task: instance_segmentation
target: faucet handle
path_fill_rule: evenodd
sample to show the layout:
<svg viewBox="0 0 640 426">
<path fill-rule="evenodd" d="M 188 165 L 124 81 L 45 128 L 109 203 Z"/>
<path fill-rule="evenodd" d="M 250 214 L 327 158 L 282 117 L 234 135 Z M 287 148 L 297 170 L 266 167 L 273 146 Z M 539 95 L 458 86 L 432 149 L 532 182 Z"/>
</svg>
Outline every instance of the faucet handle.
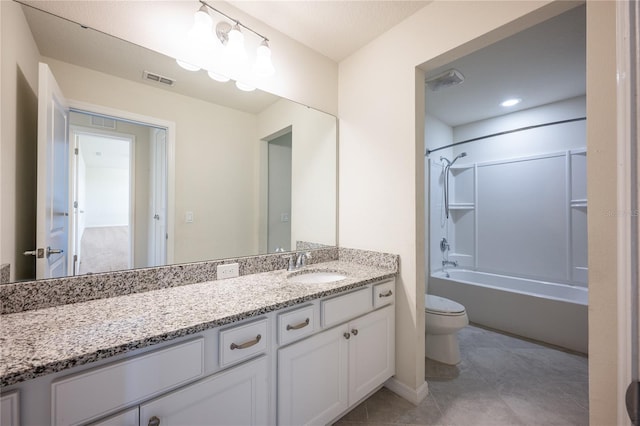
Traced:
<svg viewBox="0 0 640 426">
<path fill-rule="evenodd" d="M 296 256 L 295 254 L 292 254 L 288 255 L 282 256 L 282 258 L 288 260 L 288 271 L 292 271 L 296 269 Z"/>
<path fill-rule="evenodd" d="M 301 253 L 299 257 L 300 266 L 306 266 L 308 260 L 312 258 L 311 253 L 310 251 L 306 251 L 308 252 Z"/>
</svg>

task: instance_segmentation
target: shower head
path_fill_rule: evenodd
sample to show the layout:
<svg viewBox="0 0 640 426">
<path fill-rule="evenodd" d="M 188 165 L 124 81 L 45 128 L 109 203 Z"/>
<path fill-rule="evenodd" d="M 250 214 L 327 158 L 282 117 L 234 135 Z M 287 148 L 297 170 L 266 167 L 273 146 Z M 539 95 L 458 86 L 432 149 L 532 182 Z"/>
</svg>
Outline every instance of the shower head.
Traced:
<svg viewBox="0 0 640 426">
<path fill-rule="evenodd" d="M 450 162 L 448 162 L 448 165 L 451 166 L 460 158 L 467 156 L 467 153 L 465 152 L 463 152 L 457 156 Z"/>
</svg>

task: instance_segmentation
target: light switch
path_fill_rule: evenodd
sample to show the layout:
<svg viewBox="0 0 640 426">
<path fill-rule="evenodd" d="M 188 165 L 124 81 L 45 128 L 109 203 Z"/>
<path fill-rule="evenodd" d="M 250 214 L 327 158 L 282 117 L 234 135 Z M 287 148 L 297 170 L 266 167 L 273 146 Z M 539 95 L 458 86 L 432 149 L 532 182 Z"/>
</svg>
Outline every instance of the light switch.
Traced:
<svg viewBox="0 0 640 426">
<path fill-rule="evenodd" d="M 188 223 L 193 223 L 194 219 L 194 215 L 193 212 L 189 211 L 188 210 L 185 214 L 185 222 Z"/>
</svg>

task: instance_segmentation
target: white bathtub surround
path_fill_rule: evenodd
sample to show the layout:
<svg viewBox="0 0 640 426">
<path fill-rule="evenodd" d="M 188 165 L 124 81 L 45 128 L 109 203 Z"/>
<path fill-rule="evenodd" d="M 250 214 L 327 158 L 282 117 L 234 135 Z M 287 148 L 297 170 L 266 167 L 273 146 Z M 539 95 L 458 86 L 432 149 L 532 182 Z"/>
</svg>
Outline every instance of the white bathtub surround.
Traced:
<svg viewBox="0 0 640 426">
<path fill-rule="evenodd" d="M 429 281 L 429 291 L 434 294 L 453 299 L 464 305 L 471 322 L 583 353 L 588 352 L 588 293 L 587 288 L 557 283 L 518 278 L 466 270 L 450 270 L 448 279 L 443 273 L 432 274 Z"/>
</svg>

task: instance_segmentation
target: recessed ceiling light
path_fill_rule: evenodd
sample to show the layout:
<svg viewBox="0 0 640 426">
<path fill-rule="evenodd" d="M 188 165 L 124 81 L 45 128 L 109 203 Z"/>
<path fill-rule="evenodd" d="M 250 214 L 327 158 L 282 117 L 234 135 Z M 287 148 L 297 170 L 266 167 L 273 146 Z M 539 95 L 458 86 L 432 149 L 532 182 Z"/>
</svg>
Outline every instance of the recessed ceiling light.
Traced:
<svg viewBox="0 0 640 426">
<path fill-rule="evenodd" d="M 511 98 L 513 99 L 508 99 L 502 102 L 500 105 L 504 107 L 509 107 L 514 106 L 518 104 L 523 100 L 519 98 Z"/>
</svg>

